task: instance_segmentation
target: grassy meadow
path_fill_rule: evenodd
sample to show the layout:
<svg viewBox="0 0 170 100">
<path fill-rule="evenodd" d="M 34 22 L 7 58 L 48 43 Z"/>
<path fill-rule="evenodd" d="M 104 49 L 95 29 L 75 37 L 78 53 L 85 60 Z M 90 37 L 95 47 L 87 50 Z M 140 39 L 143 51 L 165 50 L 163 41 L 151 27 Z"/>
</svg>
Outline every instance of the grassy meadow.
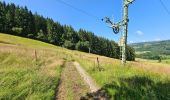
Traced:
<svg viewBox="0 0 170 100">
<path fill-rule="evenodd" d="M 136 62 L 128 62 L 126 66 L 124 66 L 120 65 L 120 61 L 118 60 L 114 60 L 110 58 L 103 57 L 95 55 L 87 54 L 85 55 L 81 54 L 75 58 L 81 65 L 93 78 L 100 85 L 102 90 L 105 90 L 108 95 L 114 100 L 114 99 L 119 100 L 138 100 L 139 98 L 145 100 L 169 100 L 170 98 L 170 67 L 168 64 L 164 64 L 155 62 L 149 62 L 149 63 L 144 61 Z M 100 65 L 103 69 L 103 71 L 99 71 L 96 59 L 98 56 L 99 58 Z"/>
<path fill-rule="evenodd" d="M 59 82 L 60 75 L 64 61 L 63 59 L 58 57 L 57 55 L 58 53 L 46 48 L 46 47 L 50 48 L 55 47 L 44 43 L 28 39 L 8 35 L 0 34 L 0 68 L 0 99 L 10 99 L 17 100 L 21 99 L 36 100 L 40 99 L 43 100 L 50 100 L 55 98 L 55 94 L 56 88 Z"/>
<path fill-rule="evenodd" d="M 46 100 L 50 100 L 55 98 L 55 92 L 58 85 L 63 64 L 66 60 L 79 62 L 80 64 L 87 72 L 96 82 L 100 86 L 102 90 L 105 90 L 108 95 L 113 99 L 124 100 L 140 100 L 138 99 L 147 100 L 170 100 L 170 65 L 161 63 L 144 61 L 128 62 L 125 67 L 121 65 L 119 60 L 93 54 L 90 54 L 72 50 L 68 50 L 63 48 L 58 47 L 45 43 L 29 39 L 22 38 L 14 36 L 4 34 L 0 34 L 0 95 L 0 99 L 22 99 L 35 100 L 39 99 Z M 100 66 L 103 70 L 99 72 L 97 62 L 96 60 L 98 56 Z"/>
<path fill-rule="evenodd" d="M 162 62 L 168 64 L 170 64 L 170 59 L 165 59 L 167 60 L 163 60 Z"/>
</svg>

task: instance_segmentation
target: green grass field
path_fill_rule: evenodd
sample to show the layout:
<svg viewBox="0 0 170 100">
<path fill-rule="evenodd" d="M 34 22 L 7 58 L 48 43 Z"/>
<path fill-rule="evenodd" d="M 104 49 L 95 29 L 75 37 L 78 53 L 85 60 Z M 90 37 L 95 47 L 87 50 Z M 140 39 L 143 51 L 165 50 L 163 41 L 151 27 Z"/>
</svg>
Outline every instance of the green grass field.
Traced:
<svg viewBox="0 0 170 100">
<path fill-rule="evenodd" d="M 170 64 L 170 59 L 165 59 L 167 60 L 162 60 L 163 63 Z"/>
<path fill-rule="evenodd" d="M 114 99 L 119 100 L 138 100 L 139 98 L 145 100 L 152 100 L 150 99 L 159 100 L 169 100 L 170 98 L 170 79 L 169 75 L 163 75 L 158 73 L 154 73 L 151 71 L 144 70 L 137 68 L 134 67 L 129 64 L 126 66 L 120 66 L 120 64 L 113 64 L 115 63 L 109 64 L 104 64 L 100 65 L 104 68 L 104 71 L 98 71 L 97 67 L 95 66 L 93 61 L 81 60 L 79 60 L 80 63 L 83 67 L 96 81 L 102 88 L 102 89 L 106 91 L 109 96 L 114 100 Z"/>
<path fill-rule="evenodd" d="M 155 60 L 147 59 L 136 58 L 137 61 L 147 62 L 151 63 L 164 64 L 170 65 L 170 59 L 169 58 L 165 59 L 162 59 L 161 62 L 159 60 Z"/>
<path fill-rule="evenodd" d="M 35 100 L 39 99 L 44 100 L 50 100 L 55 98 L 55 92 L 57 87 L 64 62 L 66 60 L 79 62 L 80 64 L 95 81 L 100 85 L 102 89 L 106 91 L 109 96 L 113 99 L 124 100 L 140 100 L 138 99 L 147 100 L 170 100 L 170 69 L 169 64 L 158 63 L 154 62 L 141 61 L 133 62 L 128 62 L 126 66 L 120 65 L 120 61 L 115 59 L 105 57 L 92 54 L 85 53 L 77 51 L 73 51 L 69 50 L 49 44 L 38 41 L 9 35 L 5 34 L 0 34 L 0 95 L 0 99 L 22 99 Z M 97 57 L 99 57 L 100 66 L 105 70 L 102 71 L 98 71 L 96 60 Z"/>
<path fill-rule="evenodd" d="M 50 100 L 55 98 L 55 93 L 57 85 L 58 85 L 63 62 L 61 58 L 58 58 L 57 53 L 51 50 L 44 50 L 47 48 L 56 48 L 55 46 L 44 43 L 37 41 L 8 35 L 2 34 L 0 34 L 0 41 L 4 43 L 0 43 L 0 95 L 0 99 L 10 99 L 17 100 L 21 99 L 36 100 L 40 99 L 43 100 Z M 37 53 L 37 60 L 35 57 L 35 49 Z M 59 60 L 54 60 L 52 59 L 57 59 Z M 11 44 L 13 45 L 8 45 Z"/>
<path fill-rule="evenodd" d="M 50 74 L 45 72 L 44 67 L 46 66 L 43 66 L 44 62 L 43 60 L 40 60 L 37 62 L 30 57 L 26 57 L 22 55 L 13 54 L 7 53 L 1 53 L 0 56 L 0 62 L 1 60 L 0 67 L 0 78 L 1 76 L 0 83 L 0 98 L 3 99 L 12 99 L 10 98 L 16 99 L 16 100 L 25 98 L 26 99 L 42 99 L 46 100 L 47 99 L 51 99 L 54 97 L 56 86 L 57 85 L 53 83 L 58 83 L 60 75 L 61 67 L 59 66 L 55 66 L 53 70 L 54 72 L 54 74 Z"/>
<path fill-rule="evenodd" d="M 22 45 L 24 48 L 24 46 L 36 48 L 58 48 L 56 46 L 46 43 L 34 40 L 26 38 L 16 36 L 5 34 L 0 33 L 0 42 L 3 42 L 7 44 Z"/>
</svg>

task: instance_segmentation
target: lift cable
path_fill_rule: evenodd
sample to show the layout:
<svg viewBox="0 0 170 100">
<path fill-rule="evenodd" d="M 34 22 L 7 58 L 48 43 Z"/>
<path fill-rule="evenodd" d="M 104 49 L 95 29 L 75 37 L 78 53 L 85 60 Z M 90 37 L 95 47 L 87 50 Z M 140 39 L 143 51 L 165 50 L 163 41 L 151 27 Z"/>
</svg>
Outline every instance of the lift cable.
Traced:
<svg viewBox="0 0 170 100">
<path fill-rule="evenodd" d="M 96 16 L 85 11 L 81 9 L 70 4 L 62 0 L 56 0 L 56 1 L 65 5 L 73 9 L 86 15 L 96 20 L 102 20 L 100 18 Z"/>
<path fill-rule="evenodd" d="M 159 0 L 161 4 L 167 13 L 170 15 L 170 12 L 162 0 Z"/>
</svg>

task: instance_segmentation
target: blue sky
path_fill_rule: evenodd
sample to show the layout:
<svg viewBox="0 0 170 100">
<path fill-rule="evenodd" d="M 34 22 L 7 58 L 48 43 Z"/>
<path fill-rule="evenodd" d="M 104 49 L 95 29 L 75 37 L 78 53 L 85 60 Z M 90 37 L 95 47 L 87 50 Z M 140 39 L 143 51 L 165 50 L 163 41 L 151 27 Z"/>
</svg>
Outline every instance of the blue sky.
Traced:
<svg viewBox="0 0 170 100">
<path fill-rule="evenodd" d="M 88 16 L 87 15 L 61 3 L 60 3 L 56 0 L 2 0 L 9 3 L 11 2 L 21 6 L 27 6 L 29 10 L 30 10 L 34 13 L 36 12 L 41 15 L 52 18 L 55 21 L 57 21 L 63 24 L 71 25 L 77 30 L 81 28 L 94 32 L 96 35 L 101 36 L 107 38 L 111 40 L 118 41 L 120 37 L 120 33 L 117 35 L 113 34 L 112 29 L 109 28 L 105 23 L 100 20 L 98 20 L 104 18 L 102 17 L 108 16 L 112 18 L 116 21 L 117 21 L 121 20 L 122 16 L 122 1 L 124 0 L 62 0 L 64 1 L 71 5 L 75 7 L 83 10 L 93 15 L 98 17 L 99 19 L 95 19 L 95 18 Z M 129 20 L 130 18 L 129 24 L 128 43 L 139 42 L 151 41 L 164 40 L 170 39 L 170 14 L 167 13 L 161 4 L 159 0 L 136 0 L 129 8 Z M 170 0 L 162 0 L 169 10 L 170 10 Z"/>
</svg>

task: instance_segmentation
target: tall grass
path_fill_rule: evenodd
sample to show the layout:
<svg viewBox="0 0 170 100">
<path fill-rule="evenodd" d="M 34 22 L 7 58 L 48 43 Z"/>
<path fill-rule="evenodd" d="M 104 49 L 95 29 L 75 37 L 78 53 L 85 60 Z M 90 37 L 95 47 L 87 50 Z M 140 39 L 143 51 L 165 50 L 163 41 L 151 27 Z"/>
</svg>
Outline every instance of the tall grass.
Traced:
<svg viewBox="0 0 170 100">
<path fill-rule="evenodd" d="M 55 92 L 56 87 L 59 80 L 61 69 L 60 65 L 57 65 L 53 67 L 52 71 L 54 71 L 54 74 L 51 74 L 49 69 L 48 71 L 48 73 L 43 73 L 45 69 L 42 67 L 45 67 L 44 64 L 45 63 L 43 60 L 39 59 L 37 63 L 33 58 L 29 57 L 27 57 L 15 54 L 7 53 L 0 53 L 0 77 L 0 99 L 15 99 L 13 100 L 26 99 L 35 100 L 40 99 L 45 100 L 49 100 L 54 98 Z M 45 68 L 47 68 L 48 70 L 48 67 Z"/>
<path fill-rule="evenodd" d="M 170 66 L 170 59 L 165 59 L 167 60 L 162 60 L 162 63 L 169 64 Z"/>
<path fill-rule="evenodd" d="M 56 47 L 52 45 L 48 45 L 48 44 L 33 40 L 2 34 L 0 34 L 0 42 L 5 43 L 3 44 L 0 43 L 0 99 L 30 99 L 34 100 L 41 99 L 54 99 L 55 89 L 59 80 L 62 67 L 63 60 L 74 61 L 78 61 L 83 68 L 88 72 L 101 87 L 101 89 L 105 90 L 108 95 L 113 99 L 122 100 L 126 99 L 127 100 L 136 100 L 140 99 L 145 100 L 170 100 L 170 88 L 169 65 L 165 64 L 159 64 L 152 62 L 153 63 L 143 62 L 130 62 L 125 66 L 120 66 L 120 61 L 113 59 L 93 54 L 89 54 L 81 52 L 68 50 L 63 48 Z M 97 68 L 96 58 L 99 57 L 100 66 L 105 70 L 99 72 Z M 35 61 L 34 54 L 36 48 L 38 55 L 38 62 Z M 10 45 L 14 43 L 14 46 Z M 54 62 L 54 64 L 50 64 Z"/>
<path fill-rule="evenodd" d="M 79 57 L 75 58 L 81 65 L 93 78 L 101 87 L 102 90 L 106 90 L 105 91 L 110 97 L 110 99 L 117 100 L 164 100 L 169 100 L 170 98 L 170 79 L 169 74 L 154 73 L 154 72 L 143 69 L 142 69 L 139 67 L 134 67 L 133 64 L 129 63 L 125 66 L 121 66 L 118 61 L 115 61 L 113 60 L 114 63 L 108 63 L 109 59 L 107 60 L 101 57 L 102 58 L 98 58 L 101 60 L 100 65 L 104 70 L 103 71 L 99 71 L 97 67 L 97 65 L 95 61 L 91 59 L 91 60 L 87 57 L 80 59 L 78 58 Z"/>
<path fill-rule="evenodd" d="M 62 66 L 64 62 L 64 58 L 66 59 L 65 53 L 63 54 L 60 52 L 65 52 L 60 48 L 49 44 L 34 40 L 19 37 L 5 34 L 0 34 L 0 99 L 10 99 L 17 100 L 21 99 L 36 100 L 49 100 L 54 99 L 56 94 L 55 92 L 59 83 L 60 75 L 62 70 Z"/>
</svg>

